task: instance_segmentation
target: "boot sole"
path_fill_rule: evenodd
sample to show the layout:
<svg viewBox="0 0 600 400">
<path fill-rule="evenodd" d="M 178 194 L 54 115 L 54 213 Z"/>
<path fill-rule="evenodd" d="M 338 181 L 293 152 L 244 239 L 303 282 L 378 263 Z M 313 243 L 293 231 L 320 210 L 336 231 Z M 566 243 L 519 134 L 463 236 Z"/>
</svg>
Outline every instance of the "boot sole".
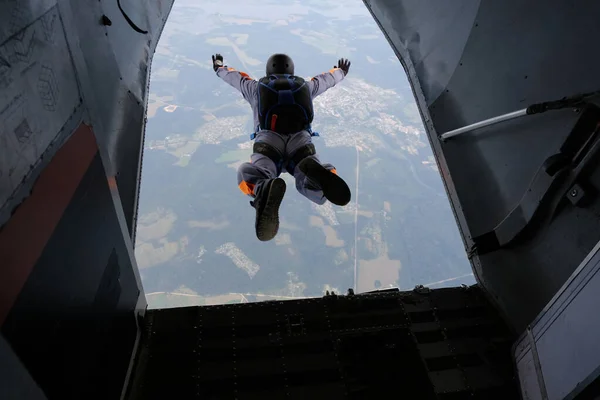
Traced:
<svg viewBox="0 0 600 400">
<path fill-rule="evenodd" d="M 351 192 L 348 186 L 344 180 L 324 167 L 312 158 L 308 158 L 298 163 L 298 168 L 311 179 L 317 182 L 322 189 L 325 197 L 332 203 L 341 206 L 347 205 L 351 199 Z"/>
<path fill-rule="evenodd" d="M 282 178 L 276 178 L 270 185 L 269 190 L 264 208 L 261 213 L 257 215 L 256 232 L 257 238 L 261 241 L 268 241 L 274 238 L 278 232 L 279 224 L 279 218 L 278 214 L 280 205 L 286 192 L 286 185 Z"/>
</svg>

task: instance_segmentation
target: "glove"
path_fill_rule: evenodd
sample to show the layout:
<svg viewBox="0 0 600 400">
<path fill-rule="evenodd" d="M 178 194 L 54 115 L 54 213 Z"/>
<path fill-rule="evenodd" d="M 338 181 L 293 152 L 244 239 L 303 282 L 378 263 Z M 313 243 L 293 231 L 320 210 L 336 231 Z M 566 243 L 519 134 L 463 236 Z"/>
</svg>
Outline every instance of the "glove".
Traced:
<svg viewBox="0 0 600 400">
<path fill-rule="evenodd" d="M 351 63 L 349 60 L 343 58 L 339 60 L 338 63 L 337 67 L 335 65 L 334 68 L 337 68 L 341 69 L 344 73 L 345 76 L 348 73 Z"/>
<path fill-rule="evenodd" d="M 212 56 L 213 66 L 213 68 L 215 72 L 217 71 L 219 67 L 223 67 L 224 66 L 223 62 L 223 58 L 222 55 L 218 54 L 216 54 Z"/>
</svg>

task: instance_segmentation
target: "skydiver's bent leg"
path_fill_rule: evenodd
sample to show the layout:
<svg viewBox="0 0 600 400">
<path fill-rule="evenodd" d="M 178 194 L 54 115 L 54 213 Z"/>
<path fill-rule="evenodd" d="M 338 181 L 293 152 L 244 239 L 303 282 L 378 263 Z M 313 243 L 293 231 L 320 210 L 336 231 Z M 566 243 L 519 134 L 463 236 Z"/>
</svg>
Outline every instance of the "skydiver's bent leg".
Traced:
<svg viewBox="0 0 600 400">
<path fill-rule="evenodd" d="M 325 203 L 327 199 L 322 188 L 316 181 L 312 180 L 303 172 L 296 166 L 293 173 L 295 178 L 296 188 L 298 192 L 316 204 L 321 205 Z M 334 170 L 334 167 L 329 164 L 324 164 L 323 166 L 331 170 Z M 310 156 L 310 158 L 316 159 L 316 156 Z"/>
<path fill-rule="evenodd" d="M 238 188 L 245 194 L 253 198 L 261 191 L 261 187 L 267 180 L 277 178 L 278 175 L 275 163 L 270 159 L 262 154 L 254 153 L 251 157 L 251 162 L 247 162 L 240 165 L 237 172 Z"/>
<path fill-rule="evenodd" d="M 238 170 L 238 186 L 242 192 L 254 198 L 250 203 L 256 210 L 255 227 L 257 238 L 262 241 L 268 241 L 277 235 L 279 224 L 278 211 L 286 190 L 285 182 L 280 178 L 282 158 L 283 151 L 277 148 L 278 143 L 277 138 L 263 135 L 261 141 L 258 136 L 254 146 L 254 152 L 251 157 L 251 162 L 242 164 Z"/>
<path fill-rule="evenodd" d="M 255 230 L 257 238 L 262 241 L 268 241 L 274 238 L 278 232 L 279 224 L 279 218 L 278 214 L 279 208 L 285 194 L 286 188 L 285 180 L 278 178 L 266 180 L 261 186 L 261 190 L 250 204 L 256 209 L 255 226 Z"/>
<path fill-rule="evenodd" d="M 330 164 L 321 164 L 315 156 L 305 157 L 298 165 L 297 168 L 300 174 L 304 175 L 306 182 L 321 188 L 324 197 L 335 205 L 343 206 L 349 203 L 351 199 L 351 193 L 349 187 L 343 179 L 337 175 L 336 169 Z"/>
<path fill-rule="evenodd" d="M 309 133 L 307 132 L 301 132 L 296 134 L 288 143 L 287 151 L 288 150 L 290 162 L 287 167 L 288 171 L 294 175 L 296 182 L 296 187 L 299 192 L 310 200 L 320 205 L 325 203 L 326 200 L 341 206 L 348 204 L 351 198 L 350 189 L 343 179 L 338 176 L 335 167 L 330 164 L 321 164 L 317 155 Z"/>
</svg>

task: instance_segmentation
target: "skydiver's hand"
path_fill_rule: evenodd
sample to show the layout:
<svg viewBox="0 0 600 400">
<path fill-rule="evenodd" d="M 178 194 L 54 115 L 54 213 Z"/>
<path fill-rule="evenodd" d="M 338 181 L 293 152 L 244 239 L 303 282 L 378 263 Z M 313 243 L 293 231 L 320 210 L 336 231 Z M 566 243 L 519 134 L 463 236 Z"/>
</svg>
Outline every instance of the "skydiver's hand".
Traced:
<svg viewBox="0 0 600 400">
<path fill-rule="evenodd" d="M 341 58 L 338 62 L 337 68 L 341 69 L 344 73 L 344 75 L 348 75 L 346 74 L 348 73 L 351 63 L 348 59 Z M 336 68 L 336 66 L 333 67 Z"/>
<path fill-rule="evenodd" d="M 215 72 L 219 69 L 218 68 L 223 66 L 223 59 L 222 55 L 218 54 L 216 54 L 212 56 L 213 66 L 213 68 Z"/>
</svg>

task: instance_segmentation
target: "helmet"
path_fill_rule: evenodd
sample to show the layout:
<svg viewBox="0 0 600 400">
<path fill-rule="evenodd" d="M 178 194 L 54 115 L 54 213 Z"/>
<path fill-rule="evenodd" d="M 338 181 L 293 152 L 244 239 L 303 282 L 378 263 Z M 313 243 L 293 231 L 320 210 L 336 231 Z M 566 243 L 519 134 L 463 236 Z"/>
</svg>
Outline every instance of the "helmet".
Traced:
<svg viewBox="0 0 600 400">
<path fill-rule="evenodd" d="M 266 69 L 266 75 L 268 76 L 272 74 L 285 74 L 294 75 L 294 64 L 292 59 L 288 56 L 284 54 L 275 54 L 268 58 Z"/>
</svg>

